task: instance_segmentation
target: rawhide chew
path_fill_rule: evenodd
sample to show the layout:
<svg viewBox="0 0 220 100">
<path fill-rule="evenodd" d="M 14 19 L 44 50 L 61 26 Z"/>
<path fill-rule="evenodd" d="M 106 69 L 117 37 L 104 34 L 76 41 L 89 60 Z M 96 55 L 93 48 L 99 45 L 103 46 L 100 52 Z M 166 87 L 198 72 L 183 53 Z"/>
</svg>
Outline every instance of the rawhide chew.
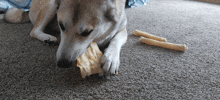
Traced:
<svg viewBox="0 0 220 100">
<path fill-rule="evenodd" d="M 102 68 L 101 67 L 101 59 L 103 55 L 103 54 L 99 49 L 96 43 L 94 42 L 93 41 L 90 45 L 90 46 L 84 54 L 80 55 L 77 59 L 77 65 L 80 69 L 81 70 L 81 74 L 82 78 L 85 78 L 87 76 L 92 75 L 90 74 L 102 73 L 104 72 Z"/>
<path fill-rule="evenodd" d="M 167 41 L 166 38 L 160 37 L 154 35 L 143 31 L 136 30 L 132 33 L 137 36 L 141 36 L 152 39 L 165 42 Z"/>
<path fill-rule="evenodd" d="M 157 46 L 170 49 L 182 51 L 186 51 L 187 49 L 186 45 L 184 44 L 185 45 L 180 44 L 176 44 L 165 42 L 163 42 L 151 39 L 143 37 L 139 37 L 141 38 L 139 40 L 144 43 L 151 45 Z"/>
</svg>

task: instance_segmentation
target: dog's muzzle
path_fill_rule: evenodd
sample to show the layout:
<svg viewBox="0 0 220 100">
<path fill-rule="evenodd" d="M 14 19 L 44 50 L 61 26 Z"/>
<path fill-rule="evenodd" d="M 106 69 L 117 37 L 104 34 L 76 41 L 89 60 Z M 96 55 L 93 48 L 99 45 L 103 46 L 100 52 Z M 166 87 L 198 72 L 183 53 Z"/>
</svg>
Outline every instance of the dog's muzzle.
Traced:
<svg viewBox="0 0 220 100">
<path fill-rule="evenodd" d="M 69 60 L 62 59 L 57 62 L 57 66 L 61 68 L 68 68 L 72 66 L 73 62 Z"/>
</svg>

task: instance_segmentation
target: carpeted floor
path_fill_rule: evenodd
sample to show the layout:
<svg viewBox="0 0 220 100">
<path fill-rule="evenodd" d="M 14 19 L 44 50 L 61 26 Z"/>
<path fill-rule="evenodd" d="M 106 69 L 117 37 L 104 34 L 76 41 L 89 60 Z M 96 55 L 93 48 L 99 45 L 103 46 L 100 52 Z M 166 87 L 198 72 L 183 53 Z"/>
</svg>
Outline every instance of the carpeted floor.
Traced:
<svg viewBox="0 0 220 100">
<path fill-rule="evenodd" d="M 56 67 L 55 54 L 58 46 L 49 46 L 46 44 L 30 37 L 29 33 L 33 27 L 32 23 L 20 24 L 9 24 L 0 19 L 0 99 L 6 99 L 10 100 L 17 99 L 186 99 L 190 100 L 194 99 L 220 99 L 220 47 L 219 43 L 220 37 L 220 5 L 212 4 L 190 0 L 150 0 L 149 5 L 130 9 L 126 9 L 128 19 L 128 23 L 127 27 L 128 31 L 128 40 L 121 52 L 121 62 L 119 75 L 106 79 L 98 78 L 94 75 L 85 79 L 81 78 L 78 68 L 63 69 Z M 182 44 L 186 44 L 188 48 L 187 52 L 181 52 L 162 48 L 148 45 L 139 42 L 139 37 L 134 36 L 132 33 L 136 29 L 148 32 L 155 35 L 167 38 L 168 42 Z"/>
</svg>

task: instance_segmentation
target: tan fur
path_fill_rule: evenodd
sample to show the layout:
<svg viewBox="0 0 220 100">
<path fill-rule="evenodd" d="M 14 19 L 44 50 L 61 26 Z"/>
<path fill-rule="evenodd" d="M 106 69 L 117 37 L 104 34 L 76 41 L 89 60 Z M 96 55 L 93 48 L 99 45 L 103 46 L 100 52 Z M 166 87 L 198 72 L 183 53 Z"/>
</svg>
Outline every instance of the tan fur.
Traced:
<svg viewBox="0 0 220 100">
<path fill-rule="evenodd" d="M 30 18 L 31 21 L 34 26 L 37 22 L 38 20 L 39 22 L 37 23 L 40 23 L 39 19 L 40 20 L 42 21 L 44 16 L 45 16 L 47 9 L 48 11 L 49 5 L 49 4 L 51 0 L 33 0 L 32 3 L 29 14 Z"/>
<path fill-rule="evenodd" d="M 11 9 L 7 11 L 4 17 L 5 20 L 9 22 L 16 23 L 23 23 L 31 21 L 29 19 L 28 13 L 23 10 L 16 8 L 11 8 Z"/>
<path fill-rule="evenodd" d="M 77 58 L 86 51 L 91 42 L 96 42 L 99 47 L 105 49 L 105 51 L 101 61 L 102 63 L 104 72 L 113 74 L 118 72 L 120 61 L 120 51 L 122 46 L 126 43 L 127 37 L 127 32 L 126 28 L 127 20 L 126 15 L 124 10 L 125 8 L 125 0 L 33 0 L 32 5 L 29 12 L 29 16 L 30 20 L 34 26 L 30 34 L 30 36 L 42 41 L 49 43 L 54 43 L 58 41 L 56 37 L 48 34 L 44 33 L 44 31 L 47 26 L 51 26 L 56 30 L 60 30 L 61 40 L 56 55 L 57 59 L 57 63 L 59 67 L 66 68 L 71 66 L 69 65 L 75 64 Z M 6 19 L 12 19 L 20 14 L 14 14 L 12 18 L 9 15 L 12 13 L 6 13 Z M 24 21 L 20 19 L 15 21 L 8 20 L 10 22 L 20 22 Z M 88 34 L 84 36 L 84 34 Z"/>
</svg>

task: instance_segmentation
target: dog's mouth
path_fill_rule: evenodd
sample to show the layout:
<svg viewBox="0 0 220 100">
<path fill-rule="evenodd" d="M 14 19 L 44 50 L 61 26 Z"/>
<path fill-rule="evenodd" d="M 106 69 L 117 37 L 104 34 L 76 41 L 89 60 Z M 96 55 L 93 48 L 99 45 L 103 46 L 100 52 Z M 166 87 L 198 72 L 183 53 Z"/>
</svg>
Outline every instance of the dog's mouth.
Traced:
<svg viewBox="0 0 220 100">
<path fill-rule="evenodd" d="M 75 60 L 71 59 L 61 59 L 57 61 L 57 66 L 61 68 L 68 68 L 74 66 L 78 65 L 77 64 L 77 58 L 84 54 L 88 49 L 90 47 L 90 43 L 87 47 L 86 45 L 86 48 L 78 52 L 79 53 L 81 54 L 77 56 Z"/>
<path fill-rule="evenodd" d="M 86 50 L 85 48 L 82 52 L 77 58 L 82 55 L 87 51 L 90 46 L 89 44 L 86 48 Z"/>
<path fill-rule="evenodd" d="M 86 51 L 90 46 L 89 44 L 86 48 Z"/>
</svg>

